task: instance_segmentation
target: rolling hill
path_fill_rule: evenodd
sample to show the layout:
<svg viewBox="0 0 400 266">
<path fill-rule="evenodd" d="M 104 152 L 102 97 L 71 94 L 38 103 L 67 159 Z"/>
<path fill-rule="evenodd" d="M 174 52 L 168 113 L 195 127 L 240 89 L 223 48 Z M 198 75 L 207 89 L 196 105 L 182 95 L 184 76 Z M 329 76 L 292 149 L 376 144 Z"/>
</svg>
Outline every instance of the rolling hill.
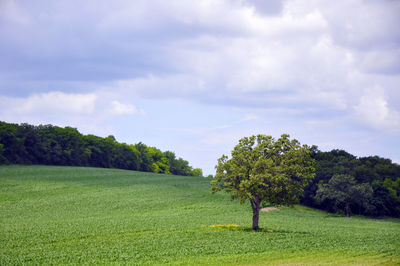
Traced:
<svg viewBox="0 0 400 266">
<path fill-rule="evenodd" d="M 31 264 L 178 264 L 184 265 L 191 264 L 313 264 L 317 263 L 338 264 L 400 264 L 400 219 L 373 219 L 361 217 L 347 218 L 300 206 L 292 208 L 283 207 L 275 211 L 261 213 L 260 222 L 261 232 L 251 231 L 251 209 L 247 204 L 241 205 L 236 201 L 231 201 L 226 193 L 211 195 L 208 178 L 157 174 L 113 169 L 51 166 L 0 166 L 0 265 Z"/>
</svg>

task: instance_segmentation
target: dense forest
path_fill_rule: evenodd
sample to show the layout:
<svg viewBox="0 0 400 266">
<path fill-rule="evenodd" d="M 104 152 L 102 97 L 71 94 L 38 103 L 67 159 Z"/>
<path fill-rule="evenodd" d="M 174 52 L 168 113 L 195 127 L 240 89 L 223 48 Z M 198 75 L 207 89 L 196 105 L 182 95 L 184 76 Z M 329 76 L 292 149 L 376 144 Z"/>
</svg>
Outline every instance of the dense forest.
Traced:
<svg viewBox="0 0 400 266">
<path fill-rule="evenodd" d="M 163 152 L 155 147 L 150 147 L 140 142 L 136 144 L 132 145 L 117 142 L 113 136 L 109 136 L 105 138 L 92 135 L 83 135 L 77 129 L 70 127 L 63 128 L 58 126 L 46 125 L 33 126 L 25 123 L 20 125 L 3 122 L 0 121 L 0 164 L 31 164 L 54 165 L 77 166 L 87 166 L 109 168 L 115 168 L 160 173 L 190 176 L 202 176 L 202 170 L 198 168 L 192 168 L 187 161 L 181 158 L 176 158 L 175 152 L 167 151 Z"/>
<path fill-rule="evenodd" d="M 349 202 L 350 213 L 372 216 L 389 216 L 400 217 L 400 165 L 394 163 L 389 159 L 382 158 L 377 156 L 363 157 L 357 157 L 343 150 L 334 150 L 327 152 L 320 151 L 316 146 L 312 146 L 311 150 L 316 163 L 316 175 L 311 184 L 305 189 L 302 201 L 303 204 L 333 212 L 344 212 L 345 208 L 345 201 Z M 340 182 L 333 194 L 329 197 L 322 200 L 318 198 L 318 191 L 322 191 L 328 184 L 333 183 L 334 176 L 336 183 Z M 344 191 L 349 191 L 348 196 Z"/>
</svg>

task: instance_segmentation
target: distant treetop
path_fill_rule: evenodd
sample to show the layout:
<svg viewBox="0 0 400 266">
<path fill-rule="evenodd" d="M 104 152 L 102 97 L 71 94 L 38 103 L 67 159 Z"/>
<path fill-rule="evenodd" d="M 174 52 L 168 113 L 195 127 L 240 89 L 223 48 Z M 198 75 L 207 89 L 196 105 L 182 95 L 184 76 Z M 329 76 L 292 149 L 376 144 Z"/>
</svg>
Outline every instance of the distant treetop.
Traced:
<svg viewBox="0 0 400 266">
<path fill-rule="evenodd" d="M 111 135 L 105 138 L 92 135 L 82 135 L 77 129 L 70 127 L 61 127 L 50 125 L 43 125 L 35 126 L 24 123 L 19 125 L 0 121 L 0 164 L 32 164 L 55 165 L 82 166 L 88 166 L 108 168 L 115 168 L 150 172 L 190 176 L 202 176 L 202 171 L 198 168 L 193 169 L 186 160 L 180 158 L 176 158 L 174 152 L 169 151 L 163 152 L 157 148 L 148 146 L 140 142 L 133 145 L 117 142 L 114 136 Z"/>
</svg>

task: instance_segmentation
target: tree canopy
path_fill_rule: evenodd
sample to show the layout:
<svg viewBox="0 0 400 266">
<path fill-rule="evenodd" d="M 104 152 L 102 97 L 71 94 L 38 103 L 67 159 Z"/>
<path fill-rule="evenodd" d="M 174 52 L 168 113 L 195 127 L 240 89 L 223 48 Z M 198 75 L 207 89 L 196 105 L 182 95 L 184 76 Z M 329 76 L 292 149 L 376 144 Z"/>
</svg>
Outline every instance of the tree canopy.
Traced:
<svg viewBox="0 0 400 266">
<path fill-rule="evenodd" d="M 370 203 L 373 197 L 373 191 L 371 187 L 368 183 L 357 184 L 355 178 L 349 175 L 343 174 L 334 174 L 327 184 L 321 183 L 318 185 L 318 189 L 315 196 L 316 201 L 320 203 L 327 199 L 334 201 L 334 206 L 335 210 L 343 210 L 348 218 L 351 211 L 350 206 L 353 204 L 357 204 L 362 207 L 366 209 L 374 207 Z"/>
<path fill-rule="evenodd" d="M 333 212 L 344 209 L 338 207 L 337 202 L 333 197 L 327 197 L 321 201 L 316 196 L 318 188 L 322 184 L 329 184 L 330 180 L 336 175 L 348 175 L 353 177 L 357 185 L 367 184 L 371 187 L 373 192 L 369 202 L 370 206 L 367 208 L 361 201 L 353 200 L 349 206 L 351 213 L 372 216 L 389 216 L 400 217 L 400 165 L 394 163 L 389 159 L 382 158 L 377 156 L 357 157 L 343 150 L 334 150 L 325 152 L 321 151 L 315 146 L 311 147 L 312 155 L 316 162 L 316 176 L 312 181 L 305 189 L 304 195 L 300 202 L 305 205 Z"/>
<path fill-rule="evenodd" d="M 188 161 L 176 157 L 174 152 L 169 151 L 163 152 L 157 148 L 148 146 L 140 142 L 136 144 L 127 144 L 117 142 L 114 136 L 109 136 L 105 138 L 92 135 L 82 135 L 77 129 L 70 127 L 63 128 L 51 125 L 43 125 L 35 126 L 27 124 L 12 124 L 4 122 L 0 122 L 0 164 L 34 164 L 55 165 L 88 166 L 110 168 L 116 168 L 141 171 L 190 176 L 197 176 L 202 175 L 201 169 L 194 169 L 189 165 Z"/>
<path fill-rule="evenodd" d="M 216 177 L 211 182 L 213 192 L 224 190 L 230 194 L 232 198 L 237 198 L 242 203 L 249 199 L 253 213 L 253 221 L 252 228 L 257 231 L 258 227 L 260 206 L 263 201 L 277 205 L 289 205 L 297 203 L 300 197 L 303 193 L 304 188 L 314 176 L 313 160 L 311 157 L 311 150 L 305 145 L 301 146 L 297 140 L 290 140 L 288 134 L 283 134 L 280 138 L 276 140 L 270 136 L 260 135 L 241 138 L 232 151 L 230 159 L 224 155 L 218 159 L 218 163 L 216 167 Z"/>
</svg>

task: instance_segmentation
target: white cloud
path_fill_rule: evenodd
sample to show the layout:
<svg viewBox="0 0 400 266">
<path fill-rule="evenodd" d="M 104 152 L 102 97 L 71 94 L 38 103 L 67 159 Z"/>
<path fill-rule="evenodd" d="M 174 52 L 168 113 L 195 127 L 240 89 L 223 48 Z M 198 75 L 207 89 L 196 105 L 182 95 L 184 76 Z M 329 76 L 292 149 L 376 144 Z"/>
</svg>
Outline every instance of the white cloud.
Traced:
<svg viewBox="0 0 400 266">
<path fill-rule="evenodd" d="M 356 56 L 360 67 L 363 71 L 373 73 L 379 73 L 392 75 L 400 73 L 400 49 L 395 49 L 391 50 L 378 50 L 362 52 L 358 52 Z"/>
<path fill-rule="evenodd" d="M 74 3 L 60 1 L 47 6 L 45 11 L 34 5 L 20 5 L 12 1 L 6 1 L 14 17 L 23 17 L 32 22 L 23 30 L 16 30 L 16 34 L 24 35 L 28 32 L 40 32 L 43 38 L 35 38 L 19 43 L 21 50 L 33 56 L 53 56 L 76 60 L 75 64 L 91 75 L 84 75 L 79 70 L 76 79 L 85 79 L 89 76 L 102 77 L 103 72 L 110 73 L 107 81 L 110 87 L 116 85 L 121 94 L 139 92 L 142 96 L 160 98 L 186 98 L 198 101 L 213 102 L 217 99 L 231 98 L 235 104 L 254 104 L 269 106 L 272 98 L 276 105 L 303 108 L 304 104 L 343 111 L 361 94 L 363 86 L 350 79 L 355 68 L 362 72 L 386 72 L 396 67 L 398 52 L 394 55 L 392 49 L 382 53 L 381 43 L 389 40 L 392 46 L 398 46 L 395 41 L 400 31 L 393 27 L 398 19 L 396 15 L 399 5 L 385 0 L 380 4 L 373 1 L 364 2 L 359 0 L 340 2 L 297 0 L 283 1 L 282 11 L 272 14 L 257 12 L 258 2 L 232 1 L 227 0 L 186 2 L 178 1 L 129 1 L 119 0 L 111 4 L 105 1 L 87 1 L 80 5 L 80 10 L 73 10 Z M 364 75 L 363 82 L 370 82 L 376 77 Z M 368 52 L 358 51 L 362 45 L 368 46 Z M 141 69 L 140 73 L 129 76 L 133 69 Z M 95 62 L 86 66 L 81 60 Z M 99 69 L 100 73 L 92 73 L 93 69 Z M 69 31 L 58 31 L 67 27 Z M 60 38 L 60 33 L 68 35 Z M 11 29 L 13 20 L 9 19 Z M 67 39 L 67 43 L 59 41 Z M 94 2 L 97 8 L 93 9 Z"/>
<path fill-rule="evenodd" d="M 39 93 L 24 97 L 18 97 L 0 96 L 0 117 L 2 121 L 17 123 L 28 123 L 36 125 L 43 124 L 51 124 L 59 126 L 69 126 L 76 127 L 86 133 L 106 135 L 103 133 L 112 129 L 107 125 L 98 125 L 105 119 L 101 114 L 97 112 L 98 96 L 94 93 L 89 93 L 85 94 L 79 93 L 49 92 L 47 93 Z"/>
<path fill-rule="evenodd" d="M 61 92 L 51 92 L 47 93 L 34 94 L 26 98 L 9 98 L 5 100 L 8 104 L 12 111 L 21 114 L 44 113 L 51 113 L 80 114 L 91 114 L 94 110 L 97 97 L 95 93 L 85 94 L 72 94 Z"/>
<path fill-rule="evenodd" d="M 331 1 L 320 6 L 329 23 L 330 30 L 336 42 L 345 46 L 358 49 L 385 49 L 397 45 L 400 35 L 400 31 L 397 26 L 400 22 L 400 17 L 398 16 L 400 9 L 400 5 L 398 1 L 371 1 L 356 0 L 352 1 Z"/>
<path fill-rule="evenodd" d="M 118 101 L 115 100 L 111 102 L 110 113 L 117 115 L 135 114 L 137 111 L 136 107 L 134 105 L 130 104 L 123 104 Z"/>
<path fill-rule="evenodd" d="M 378 129 L 383 129 L 400 130 L 400 113 L 395 110 L 390 108 L 387 101 L 385 96 L 384 89 L 380 87 L 373 87 L 365 90 L 364 95 L 360 99 L 359 103 L 354 108 L 357 114 L 362 121 L 371 126 Z"/>
<path fill-rule="evenodd" d="M 364 94 L 365 83 L 386 87 L 382 79 L 378 80 L 376 73 L 384 75 L 389 72 L 396 79 L 398 60 L 397 37 L 400 31 L 393 26 L 398 19 L 396 15 L 399 5 L 389 1 L 379 3 L 371 1 L 364 2 L 357 0 L 344 2 L 311 1 L 297 0 L 283 1 L 282 9 L 274 14 L 258 12 L 257 5 L 242 1 L 201 1 L 186 3 L 179 1 L 159 1 L 133 2 L 121 0 L 112 5 L 102 1 L 97 10 L 91 10 L 91 3 L 85 4 L 75 17 L 94 27 L 94 34 L 84 35 L 93 38 L 72 47 L 91 46 L 98 41 L 121 53 L 112 63 L 121 62 L 121 72 L 129 73 L 131 69 L 141 68 L 143 63 L 136 58 L 143 56 L 146 61 L 168 71 L 160 71 L 156 68 L 144 69 L 142 74 L 110 79 L 99 86 L 104 90 L 111 87 L 124 98 L 136 96 L 161 99 L 181 98 L 205 103 L 220 103 L 237 106 L 251 106 L 255 108 L 297 111 L 304 114 L 330 111 L 355 113 L 370 124 L 377 120 L 370 114 L 366 114 L 368 105 L 380 106 L 378 118 L 385 115 L 389 100 L 371 102 Z M 112 114 L 123 114 L 144 113 L 131 105 L 114 102 L 109 109 Z M 386 118 L 374 124 L 395 124 L 396 113 L 392 107 Z M 62 5 L 54 4 L 51 8 L 62 15 Z M 30 20 L 35 17 L 20 5 L 21 14 L 30 14 Z M 43 15 L 35 20 L 46 21 L 49 17 Z M 76 54 L 82 55 L 86 48 L 81 48 Z M 64 18 L 55 21 L 65 26 Z M 84 33 L 89 29 L 84 27 L 77 33 Z M 135 58 L 127 63 L 122 58 Z M 51 36 L 50 40 L 56 42 L 55 35 Z M 386 91 L 393 90 L 393 84 Z"/>
</svg>

